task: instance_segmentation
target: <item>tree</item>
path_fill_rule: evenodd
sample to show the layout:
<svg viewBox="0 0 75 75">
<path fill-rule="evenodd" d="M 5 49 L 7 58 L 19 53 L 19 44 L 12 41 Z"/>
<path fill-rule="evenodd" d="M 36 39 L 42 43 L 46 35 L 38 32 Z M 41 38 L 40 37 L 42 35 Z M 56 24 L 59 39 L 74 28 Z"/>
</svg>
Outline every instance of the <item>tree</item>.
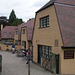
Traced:
<svg viewBox="0 0 75 75">
<path fill-rule="evenodd" d="M 9 22 L 10 26 L 16 26 L 22 23 L 23 23 L 22 19 L 20 19 L 16 18 L 15 12 L 16 11 L 12 10 L 9 17 Z"/>
<path fill-rule="evenodd" d="M 13 23 L 13 22 L 16 18 L 15 12 L 16 11 L 12 10 L 9 17 L 9 23 Z"/>
<path fill-rule="evenodd" d="M 23 23 L 22 19 L 20 19 L 16 18 L 11 25 L 12 26 L 16 26 L 21 24 L 22 23 Z"/>
</svg>

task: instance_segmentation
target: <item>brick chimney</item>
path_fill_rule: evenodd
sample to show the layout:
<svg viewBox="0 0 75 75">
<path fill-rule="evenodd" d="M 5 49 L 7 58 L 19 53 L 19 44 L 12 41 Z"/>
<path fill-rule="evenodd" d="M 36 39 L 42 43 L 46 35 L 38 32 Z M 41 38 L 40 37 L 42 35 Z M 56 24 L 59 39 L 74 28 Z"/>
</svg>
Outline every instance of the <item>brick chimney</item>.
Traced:
<svg viewBox="0 0 75 75">
<path fill-rule="evenodd" d="M 1 31 L 3 28 L 3 24 L 1 24 Z"/>
</svg>

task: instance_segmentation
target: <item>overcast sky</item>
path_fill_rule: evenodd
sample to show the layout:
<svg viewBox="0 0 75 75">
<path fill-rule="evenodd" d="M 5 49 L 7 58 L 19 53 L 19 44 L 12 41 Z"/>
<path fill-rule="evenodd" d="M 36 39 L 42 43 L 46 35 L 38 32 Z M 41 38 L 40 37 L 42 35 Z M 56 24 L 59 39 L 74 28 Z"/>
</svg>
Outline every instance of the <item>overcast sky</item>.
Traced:
<svg viewBox="0 0 75 75">
<path fill-rule="evenodd" d="M 13 8 L 15 12 L 15 13 L 18 18 L 22 18 L 24 22 L 25 20 L 25 22 L 30 18 L 34 18 L 35 16 L 35 12 L 41 8 L 43 6 L 49 1 L 51 0 L 0 0 L 0 16 L 7 16 L 5 17 L 9 18 L 10 13 L 12 10 Z"/>
</svg>

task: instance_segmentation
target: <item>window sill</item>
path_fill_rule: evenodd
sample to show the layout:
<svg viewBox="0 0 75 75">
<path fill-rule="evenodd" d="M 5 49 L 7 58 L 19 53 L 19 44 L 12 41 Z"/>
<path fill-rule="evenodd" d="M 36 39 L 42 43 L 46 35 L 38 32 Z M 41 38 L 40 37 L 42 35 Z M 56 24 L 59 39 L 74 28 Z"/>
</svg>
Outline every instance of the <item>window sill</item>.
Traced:
<svg viewBox="0 0 75 75">
<path fill-rule="evenodd" d="M 47 28 L 51 26 L 46 26 L 48 27 L 40 27 L 37 29 Z"/>
</svg>

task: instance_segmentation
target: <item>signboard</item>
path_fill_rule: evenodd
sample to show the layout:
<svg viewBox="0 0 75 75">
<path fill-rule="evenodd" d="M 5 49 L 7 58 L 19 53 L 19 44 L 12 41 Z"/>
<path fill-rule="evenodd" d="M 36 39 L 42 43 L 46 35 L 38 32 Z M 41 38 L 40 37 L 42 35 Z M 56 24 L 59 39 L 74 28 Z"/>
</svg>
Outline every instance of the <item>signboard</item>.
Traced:
<svg viewBox="0 0 75 75">
<path fill-rule="evenodd" d="M 68 51 L 64 51 L 64 59 L 74 59 L 74 50 L 70 50 Z"/>
</svg>

